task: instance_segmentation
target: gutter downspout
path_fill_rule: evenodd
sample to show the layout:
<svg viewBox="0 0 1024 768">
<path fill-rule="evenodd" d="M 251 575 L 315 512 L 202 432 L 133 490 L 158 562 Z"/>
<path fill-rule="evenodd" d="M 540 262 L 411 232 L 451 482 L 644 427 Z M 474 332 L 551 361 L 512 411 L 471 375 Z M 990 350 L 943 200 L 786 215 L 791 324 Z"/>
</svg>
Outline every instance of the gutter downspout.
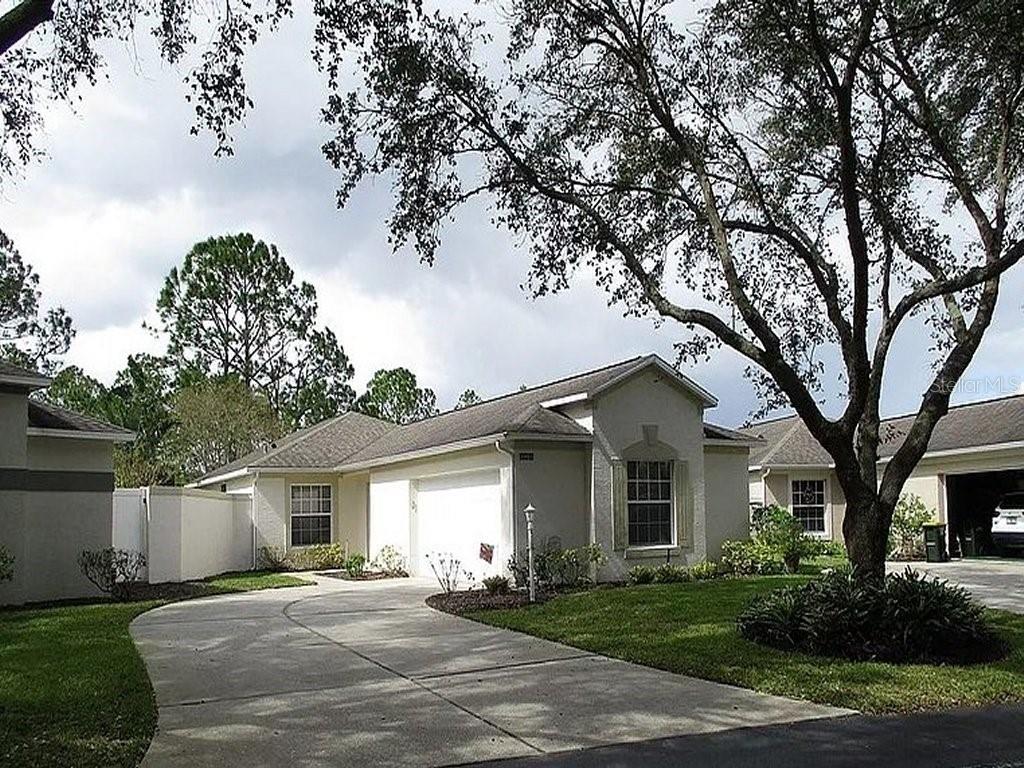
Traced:
<svg viewBox="0 0 1024 768">
<path fill-rule="evenodd" d="M 762 496 L 762 506 L 768 506 L 767 491 L 766 480 L 771 472 L 771 467 L 767 467 L 761 474 Z"/>
<path fill-rule="evenodd" d="M 260 474 L 258 470 L 255 473 L 252 488 L 251 496 L 250 511 L 252 534 L 252 569 L 256 570 L 258 565 L 257 558 L 257 528 L 256 509 L 257 487 Z"/>
<path fill-rule="evenodd" d="M 515 452 L 501 445 L 504 438 L 495 441 L 494 446 L 497 451 L 508 456 L 510 460 L 510 484 L 511 510 L 510 521 L 512 537 L 512 551 L 511 555 L 514 557 L 518 551 L 515 518 L 517 508 L 515 494 L 516 490 L 515 467 Z"/>
</svg>

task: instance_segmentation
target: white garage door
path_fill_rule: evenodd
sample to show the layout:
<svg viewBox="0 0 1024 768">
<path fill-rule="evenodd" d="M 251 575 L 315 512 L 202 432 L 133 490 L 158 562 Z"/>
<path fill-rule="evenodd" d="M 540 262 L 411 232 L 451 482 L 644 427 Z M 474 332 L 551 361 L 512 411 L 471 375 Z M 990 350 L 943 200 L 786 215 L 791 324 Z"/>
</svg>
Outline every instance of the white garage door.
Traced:
<svg viewBox="0 0 1024 768">
<path fill-rule="evenodd" d="M 501 558 L 509 556 L 498 546 L 501 539 L 501 490 L 498 470 L 488 470 L 421 479 L 417 481 L 414 507 L 412 511 L 412 562 L 414 573 L 430 577 L 432 571 L 426 555 L 452 554 L 460 560 L 463 568 L 479 579 L 501 570 L 503 565 Z M 495 547 L 491 564 L 479 557 L 482 543 Z"/>
</svg>

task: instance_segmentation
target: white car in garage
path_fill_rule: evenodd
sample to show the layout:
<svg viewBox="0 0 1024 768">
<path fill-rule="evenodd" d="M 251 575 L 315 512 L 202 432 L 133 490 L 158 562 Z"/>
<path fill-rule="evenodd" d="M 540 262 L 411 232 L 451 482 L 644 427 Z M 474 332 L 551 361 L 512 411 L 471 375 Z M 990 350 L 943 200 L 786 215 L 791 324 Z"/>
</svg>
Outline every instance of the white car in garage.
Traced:
<svg viewBox="0 0 1024 768">
<path fill-rule="evenodd" d="M 1024 491 L 1006 493 L 995 508 L 991 531 L 993 542 L 1000 553 L 1009 549 L 1024 548 Z"/>
</svg>

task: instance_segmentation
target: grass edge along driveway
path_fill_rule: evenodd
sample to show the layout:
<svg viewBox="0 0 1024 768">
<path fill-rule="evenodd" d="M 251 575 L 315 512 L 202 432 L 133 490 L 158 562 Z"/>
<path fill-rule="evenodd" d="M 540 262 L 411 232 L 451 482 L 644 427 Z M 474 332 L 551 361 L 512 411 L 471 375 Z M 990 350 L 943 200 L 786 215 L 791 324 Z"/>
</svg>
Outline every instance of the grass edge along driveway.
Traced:
<svg viewBox="0 0 1024 768">
<path fill-rule="evenodd" d="M 144 665 L 129 634 L 129 625 L 136 616 L 172 601 L 160 599 L 129 603 L 96 602 L 0 609 L 0 764 L 9 768 L 52 766 L 83 768 L 138 765 L 149 746 L 158 716 L 153 691 Z M 301 585 L 313 583 L 290 575 L 259 572 L 239 572 L 205 579 L 195 597 Z"/>
<path fill-rule="evenodd" d="M 851 661 L 784 652 L 750 643 L 737 635 L 735 617 L 755 594 L 808 580 L 804 576 L 726 579 L 690 583 L 599 589 L 562 596 L 543 604 L 523 609 L 474 612 L 467 617 L 487 624 L 511 629 L 616 658 L 695 677 L 874 714 L 895 713 L 985 705 L 1024 700 L 1024 616 L 1003 611 L 989 610 L 994 625 L 1013 647 L 1009 657 L 998 662 L 968 666 L 898 665 Z"/>
</svg>

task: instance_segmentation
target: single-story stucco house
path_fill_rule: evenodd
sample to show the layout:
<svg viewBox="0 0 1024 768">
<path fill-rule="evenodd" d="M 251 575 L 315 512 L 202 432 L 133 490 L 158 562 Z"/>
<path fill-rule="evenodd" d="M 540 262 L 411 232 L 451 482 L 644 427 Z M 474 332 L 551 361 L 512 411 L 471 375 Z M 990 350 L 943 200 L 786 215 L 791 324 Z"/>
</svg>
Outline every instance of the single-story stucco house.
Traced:
<svg viewBox="0 0 1024 768">
<path fill-rule="evenodd" d="M 281 551 L 336 541 L 373 559 L 384 546 L 394 546 L 406 556 L 413 574 L 430 575 L 429 554 L 452 553 L 478 578 L 504 571 L 510 556 L 526 550 L 525 506 L 536 507 L 536 546 L 576 547 L 594 542 L 602 545 L 609 560 L 598 577 L 617 580 L 639 562 L 693 564 L 718 554 L 723 540 L 748 535 L 747 467 L 751 437 L 704 422 L 704 412 L 718 403 L 710 393 L 655 355 L 631 359 L 401 426 L 351 412 L 294 433 L 264 451 L 256 452 L 211 472 L 193 484 L 199 488 L 250 496 L 255 551 L 268 546 Z"/>
<path fill-rule="evenodd" d="M 0 582 L 0 605 L 88 596 L 99 593 L 79 570 L 77 560 L 81 550 L 110 548 L 112 540 L 113 444 L 134 438 L 131 432 L 28 397 L 31 392 L 49 386 L 49 378 L 6 361 L 0 361 L 0 542 L 15 558 L 13 581 Z"/>
<path fill-rule="evenodd" d="M 1024 394 L 954 406 L 937 424 L 926 453 L 905 485 L 905 492 L 917 495 L 933 511 L 938 522 L 947 523 L 950 550 L 959 553 L 966 534 L 980 530 L 977 540 L 984 551 L 994 508 L 1003 493 L 1024 489 Z M 751 505 L 776 504 L 790 508 L 810 533 L 840 541 L 846 504 L 829 456 L 796 415 L 753 424 L 744 430 L 762 440 L 750 452 L 749 480 Z M 912 423 L 913 415 L 886 419 L 881 428 L 880 468 L 893 455 Z"/>
</svg>

